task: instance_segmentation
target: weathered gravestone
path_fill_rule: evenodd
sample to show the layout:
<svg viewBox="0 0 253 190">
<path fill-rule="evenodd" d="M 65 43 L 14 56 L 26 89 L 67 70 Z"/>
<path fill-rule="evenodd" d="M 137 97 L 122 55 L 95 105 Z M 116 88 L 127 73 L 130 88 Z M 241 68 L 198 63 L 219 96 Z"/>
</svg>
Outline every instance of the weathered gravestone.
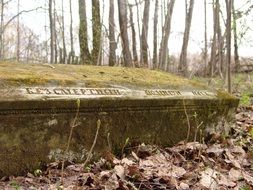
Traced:
<svg viewBox="0 0 253 190">
<path fill-rule="evenodd" d="M 97 119 L 102 121 L 94 151 L 98 154 L 110 148 L 116 152 L 122 149 L 127 139 L 131 142 L 155 143 L 159 145 L 172 145 L 186 139 L 189 134 L 189 140 L 200 139 L 201 133 L 214 128 L 222 120 L 230 120 L 238 104 L 238 100 L 225 92 L 211 90 L 201 84 L 163 72 L 140 69 L 58 65 L 52 67 L 48 65 L 37 65 L 0 63 L 0 176 L 6 175 L 21 174 L 39 167 L 41 163 L 47 162 L 49 153 L 58 149 L 65 150 L 73 122 L 76 118 L 70 145 L 70 149 L 76 157 L 82 157 L 83 150 L 89 150 L 93 142 L 97 128 Z"/>
</svg>

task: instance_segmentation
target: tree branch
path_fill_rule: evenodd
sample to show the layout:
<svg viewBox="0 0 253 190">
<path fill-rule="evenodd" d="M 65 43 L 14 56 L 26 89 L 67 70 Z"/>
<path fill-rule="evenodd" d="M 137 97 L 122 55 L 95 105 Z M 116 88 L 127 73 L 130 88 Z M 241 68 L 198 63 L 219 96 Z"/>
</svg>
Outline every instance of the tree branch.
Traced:
<svg viewBox="0 0 253 190">
<path fill-rule="evenodd" d="M 4 6 L 11 2 L 13 0 L 9 0 L 5 2 L 3 2 L 3 6 Z"/>
<path fill-rule="evenodd" d="M 20 12 L 15 15 L 10 19 L 9 20 L 3 27 L 2 31 L 0 31 L 0 35 L 2 35 L 7 27 L 13 20 L 19 16 L 24 13 L 28 13 L 39 9 L 43 7 L 36 7 L 38 8 L 28 10 L 24 10 Z"/>
</svg>

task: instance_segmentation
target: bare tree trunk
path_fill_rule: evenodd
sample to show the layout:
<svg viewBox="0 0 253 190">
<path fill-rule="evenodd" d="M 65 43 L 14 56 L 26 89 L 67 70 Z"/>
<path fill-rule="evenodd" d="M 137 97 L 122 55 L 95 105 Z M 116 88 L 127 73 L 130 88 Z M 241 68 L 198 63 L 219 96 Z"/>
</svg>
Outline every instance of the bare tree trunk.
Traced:
<svg viewBox="0 0 253 190">
<path fill-rule="evenodd" d="M 109 57 L 109 66 L 114 66 L 116 63 L 116 53 L 117 45 L 115 37 L 115 26 L 116 28 L 115 24 L 114 11 L 114 0 L 110 0 L 110 4 L 109 17 L 109 41 L 110 45 L 109 50 L 110 48 Z"/>
<path fill-rule="evenodd" d="M 194 4 L 194 0 L 190 0 L 189 7 L 188 11 L 187 9 L 186 19 L 184 35 L 182 49 L 181 51 L 179 64 L 178 71 L 185 76 L 187 75 L 188 68 L 187 59 L 187 54 L 189 38 L 192 17 Z"/>
<path fill-rule="evenodd" d="M 234 42 L 234 57 L 235 67 L 235 71 L 238 72 L 239 70 L 240 64 L 239 57 L 238 48 L 238 44 L 237 39 L 238 41 L 237 30 L 237 18 L 234 5 L 234 0 L 232 0 L 232 6 L 233 22 L 233 26 Z"/>
<path fill-rule="evenodd" d="M 47 20 L 48 22 L 47 13 L 47 9 L 45 8 L 44 12 L 45 10 L 45 24 L 44 28 L 45 34 L 45 47 L 46 45 L 45 49 L 46 47 L 45 51 L 47 52 L 45 52 L 46 54 L 44 58 L 45 62 L 48 63 L 49 54 L 48 45 L 48 40 L 47 25 Z M 48 0 L 45 0 L 44 8 L 45 7 L 47 7 L 47 4 Z"/>
<path fill-rule="evenodd" d="M 0 29 L 0 59 L 4 58 L 3 57 L 3 51 L 4 47 L 2 46 L 4 46 L 3 39 L 3 29 L 4 25 L 3 27 L 4 23 L 4 2 L 5 1 L 1 0 L 1 8 L 0 6 L 1 10 L 1 14 Z"/>
<path fill-rule="evenodd" d="M 158 27 L 157 29 L 158 21 L 158 6 L 159 8 L 158 0 L 156 0 L 155 3 L 154 19 L 153 34 L 153 68 L 157 68 L 157 39 Z"/>
<path fill-rule="evenodd" d="M 53 0 L 49 0 L 49 14 L 50 30 L 50 53 L 51 51 L 50 58 L 50 63 L 54 63 L 54 54 L 55 56 L 54 47 L 54 43 L 55 39 L 54 41 L 55 36 L 53 35 L 55 35 L 54 30 L 54 26 L 53 11 Z"/>
<path fill-rule="evenodd" d="M 96 65 L 98 62 L 100 65 L 101 59 L 101 57 L 99 53 L 101 45 L 101 39 L 102 31 L 100 17 L 100 5 L 99 0 L 92 0 L 92 23 L 93 41 L 92 59 L 94 65 Z"/>
<path fill-rule="evenodd" d="M 101 66 L 102 64 L 103 66 L 103 56 L 104 50 L 103 52 L 104 40 L 104 33 L 102 29 L 102 26 L 104 22 L 105 3 L 104 2 L 106 1 L 102 0 L 102 11 L 103 9 L 102 14 L 102 18 L 100 22 L 101 23 L 101 27 L 100 42 L 99 50 L 98 54 L 97 65 Z"/>
<path fill-rule="evenodd" d="M 219 0 L 217 0 L 217 6 L 216 4 L 217 12 L 217 32 L 216 30 L 218 41 L 218 65 L 217 67 L 220 77 L 223 78 L 223 69 L 224 71 L 223 62 L 223 41 L 221 29 L 220 22 L 220 5 Z"/>
<path fill-rule="evenodd" d="M 70 52 L 70 56 L 69 63 L 72 64 L 74 63 L 74 58 L 75 56 L 74 53 L 75 55 L 74 50 L 73 33 L 73 21 L 72 6 L 72 0 L 69 0 L 69 9 L 70 13 L 69 11 L 70 15 L 70 48 L 71 46 Z"/>
<path fill-rule="evenodd" d="M 175 2 L 175 0 L 170 0 L 169 2 L 168 0 L 168 5 L 167 12 L 165 20 L 164 27 L 163 25 L 162 38 L 159 53 L 159 68 L 161 69 L 165 69 L 166 61 L 166 56 L 168 48 L 168 42 L 170 34 L 171 27 L 171 23 L 173 11 L 174 6 Z"/>
<path fill-rule="evenodd" d="M 142 22 L 143 22 L 142 28 L 141 43 L 140 41 L 142 51 L 141 58 L 144 61 L 140 61 L 143 63 L 143 66 L 148 67 L 148 46 L 147 37 L 148 33 L 149 17 L 150 1 L 151 0 L 145 0 L 143 16 Z"/>
<path fill-rule="evenodd" d="M 137 41 L 136 40 L 136 33 L 133 20 L 133 14 L 132 7 L 133 6 L 129 5 L 130 15 L 130 22 L 132 34 L 132 47 L 133 55 L 133 59 L 135 66 L 139 67 L 138 58 L 137 50 L 136 45 Z M 137 4 L 136 6 L 138 6 Z"/>
<path fill-rule="evenodd" d="M 139 12 L 140 14 L 139 5 L 141 3 L 136 0 L 135 1 L 135 2 L 137 10 L 137 18 L 138 30 L 139 38 L 139 42 L 141 42 L 141 34 L 140 23 L 140 19 L 139 21 L 140 17 Z M 140 63 L 138 64 L 139 66 L 144 64 L 141 62 L 144 60 L 140 59 Z M 142 54 L 142 49 L 140 46 L 140 57 Z"/>
<path fill-rule="evenodd" d="M 124 62 L 123 65 L 127 67 L 131 67 L 132 65 L 132 56 L 130 51 L 129 44 L 127 22 L 127 0 L 118 0 L 119 19 L 119 22 L 121 35 L 123 51 Z"/>
<path fill-rule="evenodd" d="M 17 19 L 17 47 L 16 54 L 16 58 L 19 63 L 20 59 L 20 16 L 18 16 Z M 20 11 L 20 0 L 18 0 L 17 5 L 17 13 L 21 12 Z"/>
<path fill-rule="evenodd" d="M 65 23 L 64 8 L 64 0 L 62 0 L 61 4 L 62 4 L 61 10 L 62 14 L 62 42 L 63 50 L 61 58 L 62 56 L 62 63 L 65 64 L 66 62 L 67 53 L 66 49 L 65 34 Z"/>
<path fill-rule="evenodd" d="M 55 0 L 53 1 L 54 9 L 54 17 L 53 15 L 54 19 L 53 18 L 54 22 L 53 20 L 54 30 L 54 47 L 55 51 L 54 49 L 55 52 L 54 63 L 57 63 L 58 62 L 57 58 L 58 60 L 58 55 L 57 42 L 57 38 L 56 23 L 57 14 L 56 11 L 56 4 Z"/>
<path fill-rule="evenodd" d="M 81 64 L 88 63 L 90 63 L 90 54 L 88 46 L 88 36 L 87 23 L 86 6 L 86 1 L 84 0 L 79 0 L 79 16 L 80 20 L 79 33 L 80 53 Z"/>
<path fill-rule="evenodd" d="M 227 72 L 228 88 L 228 92 L 231 93 L 232 86 L 231 83 L 231 15 L 232 7 L 232 3 L 231 1 L 233 0 L 226 0 L 226 4 L 227 18 L 226 24 L 227 26 L 226 25 L 227 31 L 226 35 L 227 51 Z"/>
<path fill-rule="evenodd" d="M 207 68 L 208 60 L 208 56 L 207 41 L 207 4 L 206 0 L 204 0 L 204 71 L 206 76 L 207 72 Z"/>
<path fill-rule="evenodd" d="M 211 56 L 209 64 L 209 76 L 212 77 L 213 77 L 214 71 L 216 60 L 217 41 L 217 29 L 218 27 L 217 16 L 219 13 L 219 9 L 218 11 L 217 2 L 218 4 L 219 0 L 213 0 L 213 37 L 212 41 Z"/>
</svg>

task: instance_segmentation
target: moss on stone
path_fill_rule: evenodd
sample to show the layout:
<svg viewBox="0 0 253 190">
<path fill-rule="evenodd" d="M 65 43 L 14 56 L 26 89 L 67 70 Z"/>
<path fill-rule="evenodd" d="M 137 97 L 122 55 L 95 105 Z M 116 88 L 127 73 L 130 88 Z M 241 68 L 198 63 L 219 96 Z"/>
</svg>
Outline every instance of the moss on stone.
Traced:
<svg viewBox="0 0 253 190">
<path fill-rule="evenodd" d="M 217 97 L 220 99 L 237 99 L 235 97 L 223 90 L 219 89 L 217 91 Z"/>
<path fill-rule="evenodd" d="M 204 85 L 198 82 L 189 80 L 166 72 L 155 70 L 146 69 L 140 68 L 132 68 L 99 66 L 77 65 L 52 65 L 54 68 L 47 64 L 25 64 L 5 62 L 0 62 L 0 68 L 1 72 L 0 79 L 1 81 L 0 86 L 7 85 L 18 86 L 22 85 L 25 86 L 33 86 L 40 85 L 49 86 L 56 83 L 57 85 L 66 86 L 76 85 L 83 86 L 101 86 L 120 85 L 124 85 L 132 87 L 170 87 L 176 89 L 184 88 L 207 89 Z"/>
</svg>

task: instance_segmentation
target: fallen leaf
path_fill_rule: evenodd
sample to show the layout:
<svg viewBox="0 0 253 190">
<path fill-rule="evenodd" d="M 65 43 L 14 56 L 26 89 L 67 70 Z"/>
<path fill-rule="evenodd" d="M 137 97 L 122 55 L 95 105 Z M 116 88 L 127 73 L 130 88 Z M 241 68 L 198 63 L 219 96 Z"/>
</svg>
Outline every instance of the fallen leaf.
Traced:
<svg viewBox="0 0 253 190">
<path fill-rule="evenodd" d="M 140 170 L 138 166 L 132 165 L 133 166 L 128 166 L 127 171 L 127 175 L 131 177 L 131 178 L 138 179 L 142 177 Z"/>
<path fill-rule="evenodd" d="M 146 158 L 147 157 L 151 156 L 153 149 L 151 146 L 145 145 L 143 144 L 139 146 L 137 152 L 137 156 L 142 159 Z"/>
<path fill-rule="evenodd" d="M 234 182 L 222 174 L 219 173 L 218 184 L 222 186 L 227 186 L 225 187 L 232 188 L 236 186 L 238 184 Z"/>
<path fill-rule="evenodd" d="M 231 153 L 239 154 L 244 157 L 246 154 L 242 147 L 240 146 L 234 146 L 231 150 L 230 149 Z"/>
<path fill-rule="evenodd" d="M 224 149 L 220 147 L 221 146 L 216 144 L 212 146 L 208 148 L 207 148 L 206 152 L 208 153 L 212 153 L 216 155 L 214 156 L 220 156 L 224 151 Z"/>
<path fill-rule="evenodd" d="M 228 174 L 229 179 L 231 179 L 233 181 L 237 181 L 243 177 L 242 175 L 242 171 L 241 173 L 240 171 L 233 168 L 231 168 L 229 172 L 229 176 Z"/>
<path fill-rule="evenodd" d="M 135 160 L 137 161 L 141 160 L 140 159 L 135 152 L 132 151 L 131 153 Z"/>
<path fill-rule="evenodd" d="M 218 184 L 216 180 L 215 179 L 217 178 L 218 172 L 210 168 L 207 168 L 207 169 L 201 172 L 200 174 L 201 178 L 200 180 L 200 184 L 209 189 L 214 190 L 218 189 Z"/>
<path fill-rule="evenodd" d="M 103 180 L 103 179 L 107 179 L 110 178 L 111 174 L 111 171 L 102 171 L 99 176 L 99 178 Z"/>
<path fill-rule="evenodd" d="M 178 180 L 176 178 L 172 177 L 171 177 L 169 181 L 169 182 L 171 186 L 176 188 L 177 190 L 179 188 L 178 184 Z"/>
<path fill-rule="evenodd" d="M 243 172 L 243 176 L 246 182 L 251 186 L 253 186 L 253 179 L 252 175 L 251 175 L 247 172 Z"/>
<path fill-rule="evenodd" d="M 116 165 L 114 168 L 114 171 L 119 178 L 124 180 L 125 178 L 125 171 L 124 167 L 120 165 Z"/>
<path fill-rule="evenodd" d="M 186 172 L 186 170 L 184 168 L 172 165 L 171 167 L 161 167 L 157 168 L 158 172 L 156 172 L 156 175 L 159 177 L 165 176 L 168 177 L 172 177 L 179 178 L 183 176 Z"/>
<path fill-rule="evenodd" d="M 179 186 L 179 190 L 189 190 L 190 189 L 188 184 L 187 184 L 183 182 L 181 182 Z"/>
<path fill-rule="evenodd" d="M 123 164 L 127 165 L 131 165 L 135 164 L 133 161 L 127 158 L 123 158 L 120 163 Z"/>
<path fill-rule="evenodd" d="M 226 151 L 226 155 L 233 165 L 237 168 L 241 169 L 241 166 L 237 159 L 234 157 L 228 149 L 226 149 L 225 153 Z"/>
</svg>

